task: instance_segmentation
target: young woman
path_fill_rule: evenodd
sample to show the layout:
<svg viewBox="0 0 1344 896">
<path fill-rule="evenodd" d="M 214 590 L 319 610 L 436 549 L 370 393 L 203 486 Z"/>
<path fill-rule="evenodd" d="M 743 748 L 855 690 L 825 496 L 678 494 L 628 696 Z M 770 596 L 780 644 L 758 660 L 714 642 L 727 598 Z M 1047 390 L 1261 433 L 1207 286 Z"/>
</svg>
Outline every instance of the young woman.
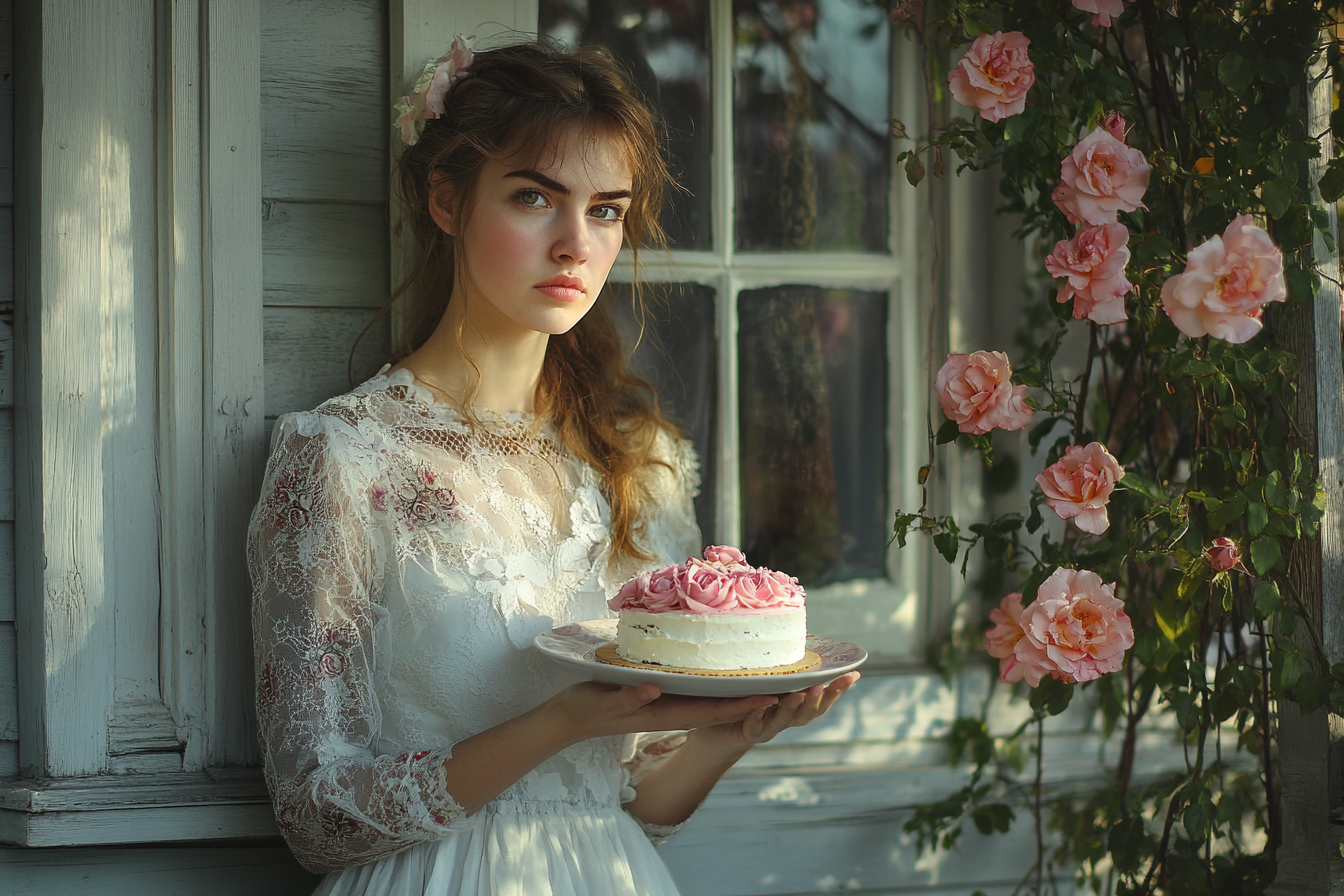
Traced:
<svg viewBox="0 0 1344 896">
<path fill-rule="evenodd" d="M 598 298 L 618 250 L 657 244 L 661 192 L 666 179 L 653 118 L 608 54 L 596 49 L 565 56 L 530 44 L 471 55 L 457 44 L 428 85 L 405 105 L 400 187 L 422 261 L 409 286 L 409 342 L 400 361 L 347 394 L 277 422 L 267 476 L 250 532 L 260 730 L 279 827 L 304 866 L 329 873 L 318 892 L 337 894 L 547 894 L 653 896 L 677 891 L 648 838 L 666 837 L 690 815 L 722 774 L 752 745 L 823 714 L 858 674 L 797 694 L 724 700 L 661 696 L 657 686 L 621 687 L 574 680 L 537 655 L 531 640 L 551 627 L 607 615 L 605 600 L 632 573 L 701 554 L 691 502 L 699 483 L 695 457 L 624 368 L 621 346 Z M 633 734 L 689 729 L 683 737 L 633 738 Z"/>
</svg>

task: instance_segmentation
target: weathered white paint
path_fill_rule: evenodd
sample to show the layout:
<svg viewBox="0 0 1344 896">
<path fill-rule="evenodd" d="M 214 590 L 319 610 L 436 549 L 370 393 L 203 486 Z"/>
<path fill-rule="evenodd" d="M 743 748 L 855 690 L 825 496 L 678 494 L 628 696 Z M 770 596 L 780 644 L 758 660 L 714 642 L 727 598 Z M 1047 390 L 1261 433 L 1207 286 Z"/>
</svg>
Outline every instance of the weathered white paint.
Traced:
<svg viewBox="0 0 1344 896">
<path fill-rule="evenodd" d="M 95 891 L 106 896 L 214 896 L 291 896 L 308 893 L 316 886 L 317 878 L 303 871 L 283 846 L 231 848 L 121 848 L 113 850 L 80 849 L 0 850 L 0 890 L 11 896 L 68 896 Z"/>
<path fill-rule="evenodd" d="M 158 112 L 160 199 L 158 219 L 160 270 L 160 365 L 165 374 L 159 380 L 161 528 L 160 694 L 188 748 L 180 760 L 189 771 L 201 768 L 204 762 L 204 729 L 208 725 L 205 686 L 207 565 L 205 511 L 207 493 L 212 483 L 206 473 L 206 434 L 212 421 L 203 404 L 205 349 L 203 334 L 205 248 L 202 226 L 201 118 L 202 114 L 202 35 L 200 0 L 177 0 L 160 6 L 159 95 Z"/>
<path fill-rule="evenodd" d="M 274 0 L 261 7 L 261 107 L 263 134 L 262 195 L 269 199 L 374 203 L 381 207 L 387 197 L 387 136 L 393 117 L 387 98 L 387 0 Z"/>
<path fill-rule="evenodd" d="M 303 306 L 379 308 L 388 296 L 387 204 L 353 204 L 280 202 L 267 199 L 263 214 L 264 302 L 266 306 Z"/>
<path fill-rule="evenodd" d="M 347 361 L 356 337 L 374 313 L 369 309 L 287 307 L 266 307 L 264 314 L 265 350 L 266 412 L 269 417 L 297 410 L 311 409 L 327 398 L 348 391 L 351 387 L 347 372 Z M 389 353 L 388 322 L 385 316 L 373 327 L 360 344 L 354 367 L 356 383 L 374 373 Z"/>
<path fill-rule="evenodd" d="M 16 29 L 17 69 L 33 75 L 20 81 L 16 104 L 16 161 L 28 172 L 16 185 L 17 228 L 16 377 L 17 500 L 16 591 L 20 650 L 17 669 L 22 694 L 20 762 L 28 772 L 43 774 L 92 774 L 104 769 L 113 672 L 112 614 L 104 585 L 104 531 L 99 299 L 125 271 L 105 269 L 102 213 L 108 190 L 118 187 L 115 157 L 121 146 L 117 121 L 121 100 L 105 87 L 117 62 L 152 51 L 152 7 L 148 29 L 136 38 L 149 46 L 117 46 L 112 18 L 144 19 L 144 13 L 111 2 L 96 4 L 25 3 L 20 6 Z M 75 71 L 98 72 L 100 77 L 73 77 Z"/>
<path fill-rule="evenodd" d="M 203 209 L 206 356 L 205 405 L 209 490 L 206 496 L 207 593 L 206 630 L 207 657 L 206 693 L 211 702 L 205 754 L 207 765 L 251 764 L 258 760 L 251 686 L 250 588 L 246 574 L 245 529 L 259 486 L 264 462 L 263 369 L 261 320 L 260 53 L 260 16 L 258 0 L 210 1 L 205 9 L 207 55 L 203 62 L 206 90 L 202 144 L 208 201 Z"/>
</svg>

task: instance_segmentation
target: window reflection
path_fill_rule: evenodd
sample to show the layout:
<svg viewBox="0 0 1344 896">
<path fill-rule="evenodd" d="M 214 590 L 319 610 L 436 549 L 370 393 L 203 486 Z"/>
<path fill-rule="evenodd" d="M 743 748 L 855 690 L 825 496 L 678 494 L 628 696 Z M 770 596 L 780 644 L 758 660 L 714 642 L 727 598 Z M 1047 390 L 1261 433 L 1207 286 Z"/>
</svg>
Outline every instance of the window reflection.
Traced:
<svg viewBox="0 0 1344 896">
<path fill-rule="evenodd" d="M 711 150 L 709 0 L 664 0 L 650 3 L 631 0 L 541 0 L 539 7 L 539 33 L 569 47 L 593 44 L 604 45 L 625 65 L 665 119 L 669 132 L 668 147 L 674 180 L 686 190 L 673 190 L 661 221 L 673 248 L 706 250 L 712 246 L 710 219 L 710 154 Z"/>
<path fill-rule="evenodd" d="M 714 408 L 717 384 L 717 354 L 713 328 L 715 290 L 699 284 L 665 283 L 648 284 L 645 289 L 643 331 L 632 306 L 630 284 L 610 283 L 601 299 L 617 328 L 627 352 L 633 352 L 628 365 L 631 372 L 653 385 L 664 415 L 678 425 L 695 446 L 701 461 L 702 490 L 696 501 L 696 513 L 704 538 L 709 544 L 714 536 L 714 499 L 716 491 Z"/>
<path fill-rule="evenodd" d="M 884 577 L 887 506 L 886 421 L 886 293 L 873 291 L 823 289 L 811 286 L 785 286 L 741 292 L 739 297 L 740 405 L 743 548 L 751 562 L 786 570 L 808 586 L 852 579 Z"/>
<path fill-rule="evenodd" d="M 744 250 L 886 251 L 889 108 L 888 78 L 890 37 L 885 5 L 861 0 L 735 0 L 735 129 L 737 246 Z"/>
</svg>

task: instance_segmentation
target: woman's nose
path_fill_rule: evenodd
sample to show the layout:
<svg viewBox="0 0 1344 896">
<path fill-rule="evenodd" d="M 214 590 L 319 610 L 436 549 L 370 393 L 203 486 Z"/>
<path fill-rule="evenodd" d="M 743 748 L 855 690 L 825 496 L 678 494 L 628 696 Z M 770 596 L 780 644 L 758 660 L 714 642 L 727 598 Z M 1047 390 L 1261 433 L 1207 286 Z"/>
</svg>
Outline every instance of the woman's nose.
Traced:
<svg viewBox="0 0 1344 896">
<path fill-rule="evenodd" d="M 555 261 L 581 264 L 587 261 L 591 249 L 586 215 L 579 214 L 562 218 L 560 222 L 560 229 L 552 250 Z"/>
</svg>

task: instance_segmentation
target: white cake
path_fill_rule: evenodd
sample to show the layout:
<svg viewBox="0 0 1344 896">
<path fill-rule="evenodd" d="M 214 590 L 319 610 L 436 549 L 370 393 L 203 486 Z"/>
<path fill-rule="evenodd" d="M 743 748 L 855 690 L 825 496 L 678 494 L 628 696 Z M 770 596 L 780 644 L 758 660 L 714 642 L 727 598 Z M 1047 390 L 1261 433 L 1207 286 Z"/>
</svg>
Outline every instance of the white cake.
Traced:
<svg viewBox="0 0 1344 896">
<path fill-rule="evenodd" d="M 800 606 L 734 611 L 710 615 L 681 611 L 652 612 L 630 609 L 619 611 L 616 644 L 617 653 L 625 660 L 694 669 L 725 670 L 769 667 L 794 663 L 804 658 L 807 629 L 805 608 Z"/>
<path fill-rule="evenodd" d="M 805 593 L 796 579 L 772 570 L 750 567 L 736 547 L 712 546 L 705 550 L 703 559 L 692 558 L 681 564 L 645 573 L 627 582 L 608 605 L 618 613 L 616 655 L 628 662 L 696 670 L 728 671 L 786 666 L 804 660 L 806 649 Z"/>
</svg>

